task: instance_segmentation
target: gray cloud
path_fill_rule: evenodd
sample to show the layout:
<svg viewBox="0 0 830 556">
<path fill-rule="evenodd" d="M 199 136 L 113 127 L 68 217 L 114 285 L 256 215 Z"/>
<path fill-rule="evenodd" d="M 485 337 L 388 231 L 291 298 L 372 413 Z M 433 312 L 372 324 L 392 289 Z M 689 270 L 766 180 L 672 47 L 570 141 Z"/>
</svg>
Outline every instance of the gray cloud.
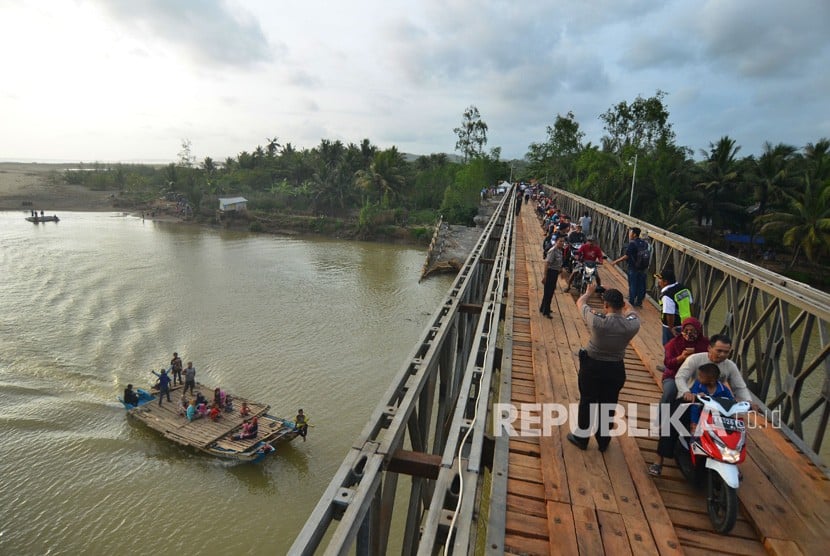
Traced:
<svg viewBox="0 0 830 556">
<path fill-rule="evenodd" d="M 272 59 L 275 51 L 282 50 L 284 46 L 270 44 L 259 23 L 249 14 L 240 10 L 231 11 L 231 5 L 221 0 L 201 0 L 197 3 L 180 0 L 88 0 L 99 6 L 116 22 L 136 35 L 157 37 L 184 50 L 190 57 L 199 62 L 227 66 L 247 68 Z"/>
<path fill-rule="evenodd" d="M 706 56 L 722 65 L 725 70 L 735 72 L 743 76 L 757 78 L 794 75 L 802 72 L 804 65 L 818 59 L 826 61 L 828 51 L 827 28 L 830 21 L 830 4 L 824 0 L 804 0 L 794 3 L 781 2 L 774 0 L 736 0 L 729 2 L 710 0 L 701 6 L 698 20 L 694 26 L 703 41 Z"/>
<path fill-rule="evenodd" d="M 288 77 L 288 82 L 296 86 L 303 88 L 311 89 L 319 87 L 323 82 L 316 76 L 302 69 L 298 69 L 293 71 Z"/>
</svg>

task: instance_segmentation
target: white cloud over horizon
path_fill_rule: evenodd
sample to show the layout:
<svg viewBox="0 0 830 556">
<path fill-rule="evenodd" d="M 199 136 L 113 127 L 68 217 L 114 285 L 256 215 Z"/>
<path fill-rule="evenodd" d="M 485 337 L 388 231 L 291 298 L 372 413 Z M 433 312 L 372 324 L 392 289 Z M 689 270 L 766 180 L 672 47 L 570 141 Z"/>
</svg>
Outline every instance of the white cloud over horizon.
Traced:
<svg viewBox="0 0 830 556">
<path fill-rule="evenodd" d="M 786 4 L 773 0 L 671 0 L 660 3 L 643 0 L 556 0 L 513 3 L 496 0 L 426 0 L 415 4 L 392 0 L 358 0 L 348 3 L 205 0 L 55 0 L 42 7 L 16 0 L 0 0 L 0 46 L 5 53 L 4 79 L 0 80 L 0 159 L 56 161 L 174 160 L 184 138 L 191 140 L 196 158 L 222 159 L 264 144 L 271 136 L 299 147 L 314 147 L 323 138 L 356 143 L 366 137 L 382 148 L 393 146 L 410 153 L 453 152 L 456 128 L 467 105 L 476 105 L 489 128 L 487 148 L 501 147 L 503 158 L 523 158 L 531 141 L 541 141 L 557 115 L 573 111 L 588 141 L 598 144 L 604 131 L 598 116 L 614 105 L 663 90 L 678 143 L 698 152 L 725 135 L 735 138 L 743 155 L 760 152 L 764 141 L 801 146 L 830 135 L 827 62 L 830 57 L 830 3 L 823 0 L 797 0 Z"/>
</svg>

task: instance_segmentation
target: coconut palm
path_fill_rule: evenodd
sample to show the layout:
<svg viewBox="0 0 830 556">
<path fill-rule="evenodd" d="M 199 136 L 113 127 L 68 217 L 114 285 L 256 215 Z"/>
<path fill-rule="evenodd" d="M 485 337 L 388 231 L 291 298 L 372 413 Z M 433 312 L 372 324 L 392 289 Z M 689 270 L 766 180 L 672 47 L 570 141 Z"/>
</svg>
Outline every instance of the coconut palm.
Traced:
<svg viewBox="0 0 830 556">
<path fill-rule="evenodd" d="M 355 184 L 368 193 L 370 201 L 381 200 L 388 203 L 400 195 L 405 184 L 405 179 L 403 169 L 405 162 L 395 146 L 376 154 L 368 169 L 358 171 L 355 175 Z"/>
<path fill-rule="evenodd" d="M 755 201 L 758 203 L 757 214 L 765 214 L 770 204 L 783 200 L 783 191 L 793 183 L 789 175 L 790 164 L 797 151 L 796 147 L 781 143 L 775 146 L 768 142 L 764 142 L 763 152 L 755 164 L 751 178 L 753 183 Z"/>
<path fill-rule="evenodd" d="M 808 174 L 812 180 L 818 183 L 825 183 L 830 177 L 830 140 L 823 138 L 815 143 L 808 143 L 804 149 Z"/>
<path fill-rule="evenodd" d="M 709 152 L 701 151 L 706 158 L 698 167 L 700 174 L 699 178 L 695 186 L 698 224 L 703 225 L 704 219 L 709 218 L 712 224 L 709 228 L 708 240 L 710 244 L 714 233 L 715 225 L 727 220 L 730 214 L 737 214 L 743 209 L 732 201 L 738 192 L 739 182 L 736 157 L 740 147 L 735 144 L 735 140 L 724 135 L 716 144 L 711 143 Z"/>
<path fill-rule="evenodd" d="M 802 251 L 811 263 L 816 263 L 820 254 L 830 251 L 830 187 L 815 183 L 807 176 L 802 190 L 784 194 L 789 199 L 789 211 L 777 212 L 759 216 L 757 221 L 761 225 L 760 232 L 766 235 L 781 233 L 783 244 L 793 250 L 793 257 L 787 268 L 792 268 Z"/>
</svg>

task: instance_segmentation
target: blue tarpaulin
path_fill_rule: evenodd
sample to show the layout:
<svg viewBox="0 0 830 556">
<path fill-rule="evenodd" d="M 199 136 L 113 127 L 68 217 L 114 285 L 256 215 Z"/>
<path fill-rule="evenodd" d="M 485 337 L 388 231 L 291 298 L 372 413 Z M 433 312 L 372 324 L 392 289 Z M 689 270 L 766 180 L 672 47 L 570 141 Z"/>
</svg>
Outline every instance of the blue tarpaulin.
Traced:
<svg viewBox="0 0 830 556">
<path fill-rule="evenodd" d="M 746 244 L 750 243 L 751 236 L 747 234 L 725 234 L 724 239 L 728 242 Z M 759 245 L 763 245 L 765 242 L 763 237 L 759 236 L 755 236 L 753 239 L 754 244 Z"/>
</svg>

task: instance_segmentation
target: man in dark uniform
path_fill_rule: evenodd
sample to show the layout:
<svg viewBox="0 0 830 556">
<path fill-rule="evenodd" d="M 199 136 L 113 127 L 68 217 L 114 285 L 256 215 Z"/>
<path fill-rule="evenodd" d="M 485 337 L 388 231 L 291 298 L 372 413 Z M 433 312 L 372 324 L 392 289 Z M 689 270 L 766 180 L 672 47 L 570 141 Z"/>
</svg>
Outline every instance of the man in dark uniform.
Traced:
<svg viewBox="0 0 830 556">
<path fill-rule="evenodd" d="M 583 316 L 591 335 L 588 345 L 579 352 L 580 365 L 578 379 L 580 398 L 578 416 L 579 432 L 584 434 L 591 429 L 591 412 L 599 410 L 599 404 L 615 404 L 626 379 L 624 363 L 624 353 L 630 341 L 639 331 L 640 321 L 636 313 L 630 310 L 626 311 L 626 303 L 623 295 L 618 289 L 608 289 L 603 293 L 604 309 L 602 313 L 592 311 L 587 302 L 596 290 L 596 283 L 588 285 L 586 292 L 577 301 L 577 308 Z M 595 434 L 600 452 L 604 452 L 610 443 L 610 430 L 604 430 L 601 422 Z M 567 439 L 582 450 L 587 448 L 589 437 L 568 433 Z M 615 415 L 611 410 L 610 417 Z"/>
</svg>

